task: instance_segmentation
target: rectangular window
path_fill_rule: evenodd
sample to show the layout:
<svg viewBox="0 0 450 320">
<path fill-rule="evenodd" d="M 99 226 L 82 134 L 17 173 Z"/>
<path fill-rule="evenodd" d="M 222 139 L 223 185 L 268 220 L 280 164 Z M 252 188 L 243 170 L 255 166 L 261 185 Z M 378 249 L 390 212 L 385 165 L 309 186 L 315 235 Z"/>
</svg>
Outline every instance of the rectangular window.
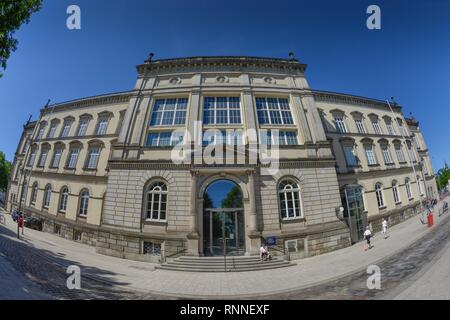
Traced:
<svg viewBox="0 0 450 320">
<path fill-rule="evenodd" d="M 36 151 L 35 149 L 33 150 L 32 151 L 27 164 L 28 167 L 32 167 L 34 164 L 36 155 Z"/>
<path fill-rule="evenodd" d="M 372 123 L 374 130 L 375 134 L 383 134 L 379 121 L 377 120 L 378 121 L 373 121 Z"/>
<path fill-rule="evenodd" d="M 76 167 L 78 157 L 79 153 L 79 149 L 77 148 L 73 148 L 75 149 L 71 149 L 69 155 L 68 159 L 67 168 L 71 169 L 75 169 Z"/>
<path fill-rule="evenodd" d="M 355 155 L 353 146 L 344 146 L 343 148 L 346 160 L 348 166 L 357 166 L 357 160 Z"/>
<path fill-rule="evenodd" d="M 150 126 L 163 126 L 184 125 L 186 121 L 187 106 L 188 98 L 171 98 L 169 99 L 160 99 L 156 100 L 153 107 L 152 114 L 150 122 Z"/>
<path fill-rule="evenodd" d="M 55 124 L 51 125 L 49 132 L 47 136 L 48 139 L 49 137 L 49 139 L 54 137 L 55 135 L 56 130 L 57 126 L 58 125 Z"/>
<path fill-rule="evenodd" d="M 45 126 L 41 126 L 41 127 L 38 132 L 37 139 L 38 140 L 42 139 L 44 134 Z"/>
<path fill-rule="evenodd" d="M 394 128 L 392 124 L 392 122 L 388 122 L 390 123 L 387 123 L 387 127 L 389 135 L 394 135 L 396 134 Z"/>
<path fill-rule="evenodd" d="M 46 162 L 46 160 L 48 153 L 48 149 L 45 149 L 41 151 L 41 153 L 38 166 L 40 167 L 44 167 Z"/>
<path fill-rule="evenodd" d="M 286 131 L 280 130 L 282 131 L 270 130 L 263 130 L 260 132 L 261 142 L 262 144 L 269 145 L 298 145 L 297 131 Z"/>
<path fill-rule="evenodd" d="M 81 121 L 80 119 L 79 128 L 78 126 L 77 136 L 83 136 L 85 135 L 87 130 L 88 124 L 89 121 L 86 119 L 82 119 Z"/>
<path fill-rule="evenodd" d="M 55 149 L 52 163 L 52 167 L 54 168 L 58 168 L 61 158 L 62 153 L 62 149 L 58 148 L 60 149 Z"/>
<path fill-rule="evenodd" d="M 204 101 L 203 116 L 203 122 L 205 125 L 212 124 L 241 124 L 240 101 L 240 97 L 205 97 Z"/>
<path fill-rule="evenodd" d="M 411 185 L 409 181 L 408 180 L 405 184 L 407 195 L 408 199 L 412 199 L 413 198 L 411 189 Z"/>
<path fill-rule="evenodd" d="M 397 145 L 395 148 L 396 153 L 399 163 L 403 163 L 406 162 L 405 159 L 401 146 L 402 145 Z"/>
<path fill-rule="evenodd" d="M 356 122 L 355 123 L 357 128 L 358 133 L 363 134 L 367 133 L 366 132 L 366 130 L 362 119 L 358 119 L 354 121 Z"/>
<path fill-rule="evenodd" d="M 406 137 L 407 135 L 407 133 L 404 127 L 401 123 L 397 124 L 399 125 L 400 131 L 402 135 Z"/>
<path fill-rule="evenodd" d="M 69 135 L 69 134 L 71 126 L 71 122 L 69 121 L 65 121 L 63 127 L 63 131 L 62 129 L 61 136 L 62 138 L 70 136 Z"/>
<path fill-rule="evenodd" d="M 87 169 L 96 169 L 97 167 L 99 157 L 100 153 L 100 147 L 93 147 L 89 149 L 88 154 Z"/>
<path fill-rule="evenodd" d="M 26 139 L 26 141 L 22 150 L 22 153 L 26 153 L 27 152 L 30 145 L 30 136 L 27 136 Z"/>
<path fill-rule="evenodd" d="M 369 165 L 376 165 L 377 163 L 376 158 L 374 153 L 373 148 L 372 146 L 366 146 L 364 147 L 366 155 L 368 162 Z"/>
<path fill-rule="evenodd" d="M 334 119 L 335 124 L 336 128 L 336 131 L 340 133 L 346 133 L 347 131 L 347 130 L 343 117 L 335 116 Z"/>
<path fill-rule="evenodd" d="M 393 163 L 392 160 L 389 150 L 387 146 L 382 146 L 382 152 L 385 164 L 391 164 Z"/>
<path fill-rule="evenodd" d="M 184 134 L 181 132 L 175 131 L 173 132 L 169 131 L 166 131 L 162 132 L 152 132 L 148 134 L 147 142 L 147 146 L 156 147 L 170 147 L 175 146 L 181 143 L 183 143 L 184 138 Z"/>
<path fill-rule="evenodd" d="M 258 118 L 258 121 L 260 125 L 268 124 L 273 125 L 290 125 L 294 124 L 289 104 L 288 99 L 284 98 L 263 98 L 259 97 L 261 98 L 256 98 L 256 106 Z"/>
<path fill-rule="evenodd" d="M 98 123 L 96 133 L 96 135 L 102 135 L 106 134 L 109 120 L 108 118 L 101 118 Z"/>
<path fill-rule="evenodd" d="M 412 162 L 416 162 L 417 161 L 414 150 L 410 147 L 412 146 L 408 146 L 408 150 L 410 157 L 410 158 Z"/>
</svg>

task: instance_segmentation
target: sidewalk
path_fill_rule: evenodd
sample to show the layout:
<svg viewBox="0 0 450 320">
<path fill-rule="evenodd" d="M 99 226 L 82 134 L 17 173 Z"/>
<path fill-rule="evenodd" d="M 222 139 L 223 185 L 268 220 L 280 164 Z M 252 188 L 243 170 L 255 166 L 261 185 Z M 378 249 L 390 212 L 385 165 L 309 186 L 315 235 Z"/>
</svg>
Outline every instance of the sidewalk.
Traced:
<svg viewBox="0 0 450 320">
<path fill-rule="evenodd" d="M 58 263 L 68 260 L 68 265 L 76 261 L 81 269 L 82 276 L 98 277 L 82 270 L 102 270 L 103 275 L 99 279 L 121 284 L 124 289 L 137 291 L 143 293 L 149 293 L 188 298 L 236 298 L 259 297 L 272 294 L 296 290 L 331 281 L 366 269 L 368 266 L 395 254 L 418 240 L 427 233 L 433 230 L 420 222 L 418 215 L 389 229 L 389 238 L 384 240 L 379 232 L 372 240 L 373 248 L 364 252 L 365 242 L 358 243 L 350 247 L 322 255 L 295 261 L 296 265 L 288 268 L 249 272 L 225 273 L 199 273 L 170 271 L 155 269 L 153 264 L 120 259 L 96 254 L 94 248 L 60 238 L 54 235 L 26 229 L 24 239 L 35 248 L 54 252 L 63 259 L 58 259 Z M 434 216 L 436 225 L 449 217 L 450 213 L 446 213 L 442 217 L 438 216 L 437 209 L 441 207 L 442 201 L 436 207 Z M 15 226 L 9 216 L 7 223 L 9 229 L 15 231 Z M 449 202 L 450 197 L 444 199 Z"/>
</svg>

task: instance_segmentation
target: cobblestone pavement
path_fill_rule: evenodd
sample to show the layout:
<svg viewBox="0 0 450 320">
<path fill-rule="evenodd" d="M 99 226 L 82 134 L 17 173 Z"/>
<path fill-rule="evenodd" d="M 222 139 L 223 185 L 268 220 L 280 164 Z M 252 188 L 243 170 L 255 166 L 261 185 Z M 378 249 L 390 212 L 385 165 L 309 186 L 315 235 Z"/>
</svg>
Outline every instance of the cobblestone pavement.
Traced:
<svg viewBox="0 0 450 320">
<path fill-rule="evenodd" d="M 434 258 L 443 254 L 448 254 L 450 239 L 450 219 L 445 219 L 442 224 L 435 226 L 434 232 L 430 232 L 407 248 L 394 256 L 388 258 L 377 264 L 381 271 L 381 289 L 375 289 L 371 290 L 367 288 L 367 280 L 370 275 L 365 271 L 348 276 L 325 284 L 283 294 L 263 296 L 258 298 L 265 299 L 278 299 L 282 300 L 291 299 L 299 300 L 304 299 L 352 299 L 356 300 L 375 299 L 391 299 L 396 297 L 391 292 L 399 293 L 398 289 L 403 290 L 407 289 L 402 285 L 422 270 L 432 267 L 431 263 Z M 443 295 L 435 298 L 440 299 L 447 299 L 449 293 L 450 283 L 448 283 L 446 292 L 442 292 Z M 416 295 L 414 299 L 426 299 L 428 296 L 420 295 Z M 443 268 L 449 267 L 442 264 L 439 266 Z"/>
<path fill-rule="evenodd" d="M 0 251 L 3 259 L 7 260 L 19 275 L 18 277 L 3 285 L 10 285 L 15 287 L 4 288 L 0 288 L 9 297 L 4 299 L 27 299 L 26 296 L 13 294 L 12 292 L 23 291 L 24 281 L 31 281 L 41 292 L 45 292 L 45 295 L 40 294 L 30 295 L 29 299 L 83 300 L 100 299 L 174 299 L 166 297 L 128 290 L 124 290 L 121 283 L 114 283 L 100 279 L 106 273 L 102 270 L 86 270 L 86 272 L 100 275 L 95 279 L 88 276 L 82 276 L 81 290 L 69 290 L 66 285 L 68 275 L 65 267 L 67 260 L 64 264 L 58 262 L 59 256 L 53 252 L 34 248 L 29 241 L 20 241 L 16 239 L 16 234 L 10 230 L 0 225 Z M 0 276 L 10 276 L 13 274 L 10 269 L 0 268 Z M 74 260 L 73 265 L 78 264 Z M 27 280 L 21 281 L 23 277 Z M 12 293 L 8 295 L 8 290 Z"/>
<path fill-rule="evenodd" d="M 1 291 L 10 291 L 21 290 L 23 286 L 36 288 L 30 295 L 37 299 L 177 299 L 162 295 L 150 294 L 144 290 L 132 290 L 124 278 L 114 277 L 114 272 L 100 266 L 83 266 L 82 290 L 69 290 L 66 286 L 67 277 L 66 270 L 67 265 L 77 265 L 79 261 L 72 261 L 57 248 L 55 244 L 49 242 L 48 250 L 35 247 L 31 239 L 18 240 L 12 230 L 0 225 L 0 258 L 8 262 L 8 268 L 0 268 L 0 277 L 4 275 L 13 275 L 14 270 L 21 276 L 13 277 L 5 286 L 16 286 L 12 288 L 0 288 Z M 370 290 L 366 288 L 367 275 L 365 271 L 360 271 L 338 279 L 303 289 L 298 289 L 285 293 L 266 295 L 258 295 L 258 299 L 377 299 L 394 298 L 392 294 L 422 270 L 426 270 L 432 260 L 439 256 L 449 243 L 450 218 L 446 217 L 429 232 L 409 246 L 395 254 L 376 264 L 381 268 L 381 290 Z M 16 297 L 11 294 L 10 299 L 22 299 L 25 297 Z M 164 277 L 171 276 L 165 272 Z M 214 275 L 219 277 L 224 275 Z"/>
</svg>

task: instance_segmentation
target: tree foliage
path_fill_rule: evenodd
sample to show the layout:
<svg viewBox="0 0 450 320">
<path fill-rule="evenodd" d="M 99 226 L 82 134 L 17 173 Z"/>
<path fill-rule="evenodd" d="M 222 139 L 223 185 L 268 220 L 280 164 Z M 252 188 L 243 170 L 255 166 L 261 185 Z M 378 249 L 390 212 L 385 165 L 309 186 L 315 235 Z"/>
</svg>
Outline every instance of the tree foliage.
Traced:
<svg viewBox="0 0 450 320">
<path fill-rule="evenodd" d="M 222 208 L 243 208 L 243 196 L 241 191 L 239 187 L 238 186 L 234 186 L 229 192 L 226 197 L 222 202 L 221 204 Z"/>
<path fill-rule="evenodd" d="M 444 167 L 438 171 L 436 179 L 437 179 L 437 182 L 439 189 L 443 189 L 447 185 L 449 180 L 450 180 L 450 170 L 447 164 L 447 162 Z"/>
<path fill-rule="evenodd" d="M 10 162 L 6 160 L 5 154 L 2 152 L 0 152 L 0 191 L 6 191 L 10 174 L 11 168 L 11 164 Z"/>
<path fill-rule="evenodd" d="M 23 23 L 29 23 L 32 14 L 40 10 L 42 4 L 42 0 L 1 0 L 0 3 L 0 69 L 6 69 L 7 64 L 6 63 L 12 52 L 16 51 L 18 42 L 14 37 L 15 32 L 18 30 Z M 2 73 L 0 71 L 0 78 L 2 77 Z"/>
</svg>

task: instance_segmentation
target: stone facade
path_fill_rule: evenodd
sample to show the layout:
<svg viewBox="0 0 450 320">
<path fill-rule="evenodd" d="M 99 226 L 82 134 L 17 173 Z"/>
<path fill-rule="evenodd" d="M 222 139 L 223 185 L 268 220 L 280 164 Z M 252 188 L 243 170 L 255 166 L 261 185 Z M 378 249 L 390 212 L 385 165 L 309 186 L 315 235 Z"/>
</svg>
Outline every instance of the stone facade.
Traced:
<svg viewBox="0 0 450 320">
<path fill-rule="evenodd" d="M 189 58 L 148 61 L 137 67 L 138 75 L 134 89 L 127 92 L 82 99 L 43 108 L 38 121 L 26 123 L 17 151 L 7 197 L 9 210 L 19 207 L 26 212 L 44 218 L 44 231 L 96 247 L 97 252 L 127 259 L 160 262 L 182 255 L 203 255 L 209 243 L 208 214 L 217 209 L 206 202 L 209 187 L 218 181 L 228 181 L 236 187 L 242 196 L 242 206 L 234 210 L 243 219 L 241 232 L 236 235 L 242 243 L 242 254 L 255 255 L 264 240 L 276 238 L 274 253 L 297 259 L 343 248 L 358 240 L 358 231 L 368 225 L 377 232 L 383 218 L 389 218 L 392 225 L 419 213 L 421 201 L 436 194 L 433 172 L 424 140 L 416 120 L 404 118 L 400 105 L 394 104 L 392 111 L 385 102 L 342 94 L 323 92 L 310 89 L 305 76 L 306 65 L 295 60 L 243 57 L 195 57 Z M 255 131 L 241 136 L 242 147 L 228 143 L 225 149 L 242 162 L 207 163 L 203 156 L 210 146 L 186 137 L 196 137 L 209 129 Z M 280 131 L 287 137 L 274 154 L 253 153 L 252 145 L 262 146 L 262 134 L 265 130 Z M 392 158 L 396 160 L 394 146 L 413 143 L 417 161 L 395 160 L 382 162 L 386 154 L 384 146 L 389 146 Z M 372 130 L 372 119 L 384 119 L 387 125 L 395 118 L 406 127 L 404 138 L 398 133 Z M 209 101 L 214 101 L 215 108 L 228 108 L 223 117 L 239 114 L 239 121 L 205 120 Z M 188 150 L 178 162 L 173 160 L 173 145 L 166 143 L 174 137 L 175 129 L 183 132 L 182 147 Z M 351 145 L 357 162 L 350 166 L 343 146 Z M 365 154 L 367 145 L 372 146 L 377 163 L 371 164 Z M 269 172 L 267 160 L 277 158 L 277 170 Z M 361 132 L 360 118 L 366 121 L 367 132 Z M 349 193 L 357 190 L 359 198 L 350 201 Z M 381 204 L 376 188 L 382 185 L 383 199 Z M 280 186 L 287 181 L 290 189 L 282 190 Z M 221 151 L 212 145 L 213 154 Z"/>
</svg>

